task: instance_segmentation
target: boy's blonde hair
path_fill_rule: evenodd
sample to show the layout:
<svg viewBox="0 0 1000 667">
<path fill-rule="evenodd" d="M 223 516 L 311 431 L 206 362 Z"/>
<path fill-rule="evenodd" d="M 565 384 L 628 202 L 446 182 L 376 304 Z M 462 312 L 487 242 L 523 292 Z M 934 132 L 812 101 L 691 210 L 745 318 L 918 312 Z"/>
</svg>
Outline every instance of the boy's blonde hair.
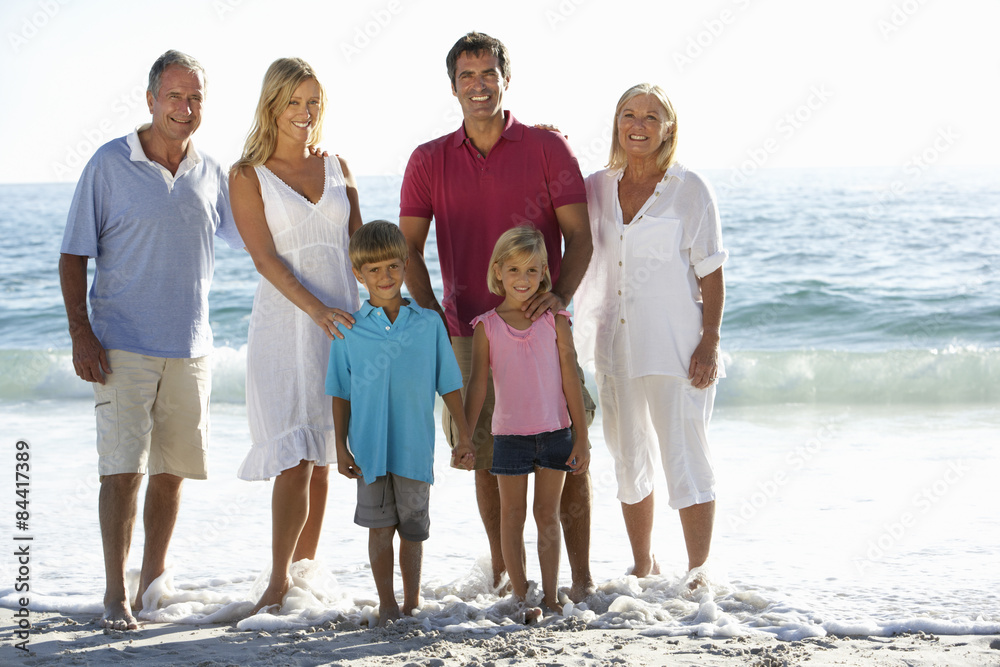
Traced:
<svg viewBox="0 0 1000 667">
<path fill-rule="evenodd" d="M 360 270 L 363 265 L 395 259 L 406 261 L 408 257 L 408 252 L 406 240 L 398 226 L 385 220 L 377 220 L 365 224 L 357 231 L 352 236 L 349 243 L 349 257 L 354 269 Z"/>
<path fill-rule="evenodd" d="M 501 280 L 495 275 L 494 266 L 501 268 L 505 262 L 515 258 L 528 258 L 534 256 L 539 257 L 545 267 L 538 291 L 542 293 L 549 291 L 553 285 L 548 267 L 547 251 L 542 233 L 533 227 L 525 225 L 512 228 L 500 236 L 496 244 L 491 258 L 488 270 L 488 286 L 491 293 L 501 296 L 505 296 L 505 291 Z"/>
</svg>

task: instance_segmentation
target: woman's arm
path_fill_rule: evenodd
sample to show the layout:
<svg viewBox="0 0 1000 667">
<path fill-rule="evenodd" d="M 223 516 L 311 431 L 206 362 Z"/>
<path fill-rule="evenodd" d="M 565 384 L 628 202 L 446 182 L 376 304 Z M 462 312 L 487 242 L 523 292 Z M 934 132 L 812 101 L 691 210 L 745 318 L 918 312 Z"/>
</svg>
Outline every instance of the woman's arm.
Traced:
<svg viewBox="0 0 1000 667">
<path fill-rule="evenodd" d="M 725 288 L 722 266 L 702 278 L 699 282 L 702 294 L 703 306 L 703 331 L 701 340 L 693 353 L 689 366 L 689 378 L 697 389 L 705 389 L 717 379 L 720 331 L 725 299 Z"/>
<path fill-rule="evenodd" d="M 582 474 L 589 468 L 590 454 L 588 430 L 580 379 L 577 373 L 577 358 L 568 319 L 562 315 L 555 315 L 555 324 L 561 371 L 563 393 L 574 428 L 574 443 L 572 452 L 566 464 L 573 469 L 572 474 Z"/>
<path fill-rule="evenodd" d="M 337 329 L 338 322 L 350 328 L 354 321 L 351 315 L 340 309 L 328 307 L 304 287 L 277 253 L 267 223 L 257 175 L 253 168 L 244 166 L 237 172 L 231 172 L 229 180 L 232 210 L 237 227 L 258 272 L 274 286 L 277 290 L 297 307 L 309 315 L 330 339 L 344 337 Z"/>
<path fill-rule="evenodd" d="M 362 226 L 363 222 L 360 210 L 359 198 L 357 186 L 353 175 L 349 169 L 345 160 L 339 156 L 335 156 L 339 163 L 346 182 L 346 191 L 350 206 L 350 210 L 348 232 L 349 238 Z"/>
</svg>

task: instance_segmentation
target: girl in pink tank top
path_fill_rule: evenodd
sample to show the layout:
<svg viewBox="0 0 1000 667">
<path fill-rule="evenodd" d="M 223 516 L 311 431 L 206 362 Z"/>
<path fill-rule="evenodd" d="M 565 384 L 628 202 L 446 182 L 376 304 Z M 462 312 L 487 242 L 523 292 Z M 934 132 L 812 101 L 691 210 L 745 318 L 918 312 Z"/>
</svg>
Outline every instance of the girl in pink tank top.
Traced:
<svg viewBox="0 0 1000 667">
<path fill-rule="evenodd" d="M 487 390 L 488 374 L 492 370 L 496 401 L 493 422 L 494 448 L 492 474 L 497 476 L 501 508 L 501 548 L 515 598 L 525 605 L 529 586 L 522 561 L 524 524 L 526 520 L 528 473 L 536 472 L 533 511 L 538 532 L 538 547 L 544 605 L 561 614 L 557 586 L 561 544 L 559 516 L 559 504 L 566 472 L 582 475 L 589 467 L 590 457 L 583 400 L 567 311 L 547 312 L 532 322 L 521 309 L 536 293 L 551 290 L 544 236 L 532 227 L 517 227 L 504 233 L 496 243 L 488 271 L 489 290 L 505 299 L 497 308 L 474 319 L 472 370 L 466 394 L 465 418 L 476 424 Z M 541 609 L 532 607 L 525 610 L 525 620 L 531 622 L 541 616 Z M 571 425 L 579 425 L 574 434 Z"/>
</svg>

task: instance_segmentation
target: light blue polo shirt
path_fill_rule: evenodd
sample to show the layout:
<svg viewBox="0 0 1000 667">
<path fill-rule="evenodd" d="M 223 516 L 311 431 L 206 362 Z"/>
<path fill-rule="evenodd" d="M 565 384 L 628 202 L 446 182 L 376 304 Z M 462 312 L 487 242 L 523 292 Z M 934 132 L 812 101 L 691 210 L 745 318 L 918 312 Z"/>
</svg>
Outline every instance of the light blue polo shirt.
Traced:
<svg viewBox="0 0 1000 667">
<path fill-rule="evenodd" d="M 146 157 L 136 132 L 111 141 L 101 147 L 84 168 L 71 205 L 60 252 L 97 259 L 90 295 L 92 329 L 104 348 L 166 358 L 196 358 L 209 354 L 214 346 L 209 320 L 208 294 L 214 270 L 214 236 L 222 238 L 233 248 L 243 248 L 230 208 L 227 171 L 217 162 L 196 152 L 192 144 L 175 175 Z"/>
<path fill-rule="evenodd" d="M 326 383 L 326 394 L 351 401 L 348 444 L 367 484 L 388 473 L 433 484 L 433 459 L 435 440 L 434 393 L 443 395 L 462 388 L 462 377 L 441 318 L 435 311 L 423 309 L 411 301 L 402 307 L 392 324 L 381 308 L 374 308 L 367 299 L 354 317 L 356 321 L 352 329 L 340 328 L 345 338 L 332 341 Z"/>
</svg>

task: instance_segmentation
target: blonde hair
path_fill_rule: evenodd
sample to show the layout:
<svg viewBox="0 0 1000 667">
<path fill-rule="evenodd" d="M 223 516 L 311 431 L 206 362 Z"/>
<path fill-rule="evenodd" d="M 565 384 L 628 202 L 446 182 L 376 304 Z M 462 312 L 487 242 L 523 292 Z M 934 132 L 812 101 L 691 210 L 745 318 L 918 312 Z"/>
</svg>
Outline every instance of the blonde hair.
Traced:
<svg viewBox="0 0 1000 667">
<path fill-rule="evenodd" d="M 544 237 L 541 232 L 533 227 L 525 225 L 515 227 L 503 233 L 498 240 L 493 251 L 489 265 L 487 279 L 490 292 L 499 296 L 506 296 L 502 281 L 495 275 L 494 266 L 502 268 L 504 263 L 512 259 L 520 257 L 528 258 L 538 256 L 545 267 L 538 291 L 542 293 L 549 291 L 552 287 L 551 275 L 548 269 L 547 252 Z"/>
<path fill-rule="evenodd" d="M 276 149 L 278 136 L 277 119 L 288 107 L 292 96 L 301 83 L 310 79 L 315 80 L 320 90 L 320 102 L 319 109 L 309 133 L 308 146 L 315 146 L 320 142 L 322 125 L 327 101 L 325 91 L 312 67 L 301 58 L 280 58 L 270 65 L 264 77 L 260 96 L 255 113 L 254 124 L 247 136 L 241 158 L 234 166 L 234 170 L 238 170 L 245 166 L 253 167 L 263 165 Z"/>
<path fill-rule="evenodd" d="M 677 116 L 672 104 L 662 88 L 657 85 L 646 83 L 642 83 L 631 87 L 622 95 L 616 107 L 612 127 L 612 142 L 607 168 L 616 169 L 625 167 L 627 163 L 627 157 L 618 136 L 618 120 L 626 104 L 635 97 L 642 95 L 651 95 L 663 106 L 666 116 L 664 120 L 672 125 L 669 137 L 663 143 L 657 156 L 657 168 L 664 172 L 674 161 L 677 144 Z"/>
<path fill-rule="evenodd" d="M 384 220 L 377 220 L 365 224 L 351 236 L 348 250 L 351 263 L 354 268 L 360 271 L 363 265 L 397 259 L 405 262 L 408 257 L 408 248 L 405 238 L 397 225 Z"/>
</svg>

